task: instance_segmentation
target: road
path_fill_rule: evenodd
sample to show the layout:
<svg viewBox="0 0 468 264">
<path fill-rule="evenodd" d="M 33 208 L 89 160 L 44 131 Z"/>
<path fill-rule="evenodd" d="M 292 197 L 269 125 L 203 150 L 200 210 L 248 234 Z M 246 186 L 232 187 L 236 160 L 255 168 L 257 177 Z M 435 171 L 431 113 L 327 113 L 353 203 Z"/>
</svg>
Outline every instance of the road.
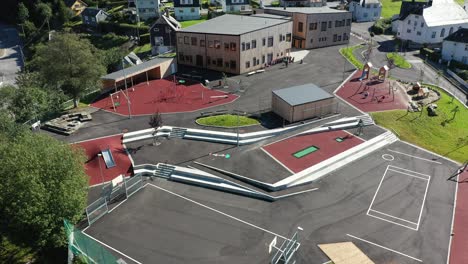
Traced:
<svg viewBox="0 0 468 264">
<path fill-rule="evenodd" d="M 11 84 L 15 84 L 15 79 L 18 72 L 23 68 L 21 48 L 19 47 L 20 43 L 20 39 L 17 31 L 15 28 L 5 24 L 0 24 L 0 85 Z"/>
</svg>

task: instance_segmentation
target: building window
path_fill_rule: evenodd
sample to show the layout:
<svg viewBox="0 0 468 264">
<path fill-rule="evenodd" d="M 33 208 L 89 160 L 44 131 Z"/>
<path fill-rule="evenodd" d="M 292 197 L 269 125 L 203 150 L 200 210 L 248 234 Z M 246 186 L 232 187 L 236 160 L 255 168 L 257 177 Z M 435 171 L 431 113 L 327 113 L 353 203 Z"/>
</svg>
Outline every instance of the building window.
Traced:
<svg viewBox="0 0 468 264">
<path fill-rule="evenodd" d="M 191 8 L 191 13 L 194 13 L 195 12 L 195 8 Z"/>
<path fill-rule="evenodd" d="M 245 51 L 245 42 L 242 42 L 241 45 L 241 50 L 244 51 Z"/>
<path fill-rule="evenodd" d="M 335 23 L 335 27 L 339 27 L 339 25 L 340 21 L 338 20 L 336 20 Z"/>
<path fill-rule="evenodd" d="M 232 51 L 236 51 L 236 43 L 232 42 L 230 44 L 230 50 Z"/>
<path fill-rule="evenodd" d="M 328 28 L 332 28 L 332 21 L 329 21 L 328 24 Z"/>
<path fill-rule="evenodd" d="M 235 60 L 231 60 L 230 63 L 230 68 L 235 70 L 237 66 L 236 65 L 236 61 Z"/>
<path fill-rule="evenodd" d="M 453 27 L 451 27 L 449 31 L 449 35 L 451 35 L 453 32 Z"/>
<path fill-rule="evenodd" d="M 266 38 L 263 38 L 262 41 L 262 46 L 265 46 L 266 44 Z"/>
<path fill-rule="evenodd" d="M 252 40 L 252 45 L 251 43 L 252 49 L 256 48 L 256 44 L 257 46 L 256 41 L 257 40 Z"/>
<path fill-rule="evenodd" d="M 256 61 L 257 63 L 256 57 L 253 57 L 252 61 L 252 65 L 255 66 L 257 65 Z"/>
<path fill-rule="evenodd" d="M 374 16 L 373 14 L 374 18 L 378 16 L 378 12 L 374 12 Z"/>
<path fill-rule="evenodd" d="M 407 33 L 411 33 L 411 29 L 407 29 Z"/>
<path fill-rule="evenodd" d="M 341 41 L 342 40 L 342 36 L 340 35 L 338 35 L 338 39 L 336 40 Z"/>
<path fill-rule="evenodd" d="M 181 9 L 179 9 L 179 13 L 183 13 L 183 10 Z"/>
<path fill-rule="evenodd" d="M 303 32 L 303 23 L 302 22 L 298 22 L 298 32 Z"/>
<path fill-rule="evenodd" d="M 286 34 L 286 40 L 287 42 L 291 42 L 291 38 L 292 34 L 291 33 L 287 33 L 289 34 Z"/>
<path fill-rule="evenodd" d="M 317 23 L 309 23 L 309 30 L 316 30 L 317 28 Z"/>
<path fill-rule="evenodd" d="M 351 24 L 351 19 L 347 19 L 346 22 L 346 26 L 350 26 Z"/>
<path fill-rule="evenodd" d="M 200 40 L 200 47 L 205 47 L 205 40 Z"/>
<path fill-rule="evenodd" d="M 334 34 L 333 37 L 333 42 L 336 42 L 337 40 L 337 34 Z"/>
<path fill-rule="evenodd" d="M 251 46 L 251 44 L 252 43 L 248 42 L 246 44 L 246 50 L 250 50 Z"/>
<path fill-rule="evenodd" d="M 190 45 L 189 44 L 189 38 L 190 37 L 186 36 L 184 38 L 184 44 Z"/>
<path fill-rule="evenodd" d="M 211 65 L 211 59 L 208 55 L 207 58 L 207 65 Z"/>
<path fill-rule="evenodd" d="M 283 35 L 281 34 L 279 34 L 279 41 L 282 42 L 283 40 Z"/>
<path fill-rule="evenodd" d="M 407 24 L 408 23 L 409 26 L 411 24 L 411 20 L 408 20 Z"/>
<path fill-rule="evenodd" d="M 435 38 L 436 36 L 436 32 L 434 32 L 436 31 L 432 32 L 432 34 L 431 38 Z"/>
<path fill-rule="evenodd" d="M 221 45 L 221 42 L 219 40 L 215 40 L 214 43 L 214 48 L 216 49 L 220 49 Z"/>
<path fill-rule="evenodd" d="M 321 31 L 326 31 L 327 27 L 327 22 L 321 22 Z"/>
<path fill-rule="evenodd" d="M 440 35 L 440 37 L 444 37 L 445 35 L 445 28 L 442 28 Z"/>
<path fill-rule="evenodd" d="M 274 42 L 274 41 L 273 37 L 269 37 L 268 40 L 268 47 L 272 47 Z"/>
<path fill-rule="evenodd" d="M 363 15 L 364 18 L 367 18 L 368 17 L 368 13 L 366 11 Z"/>
<path fill-rule="evenodd" d="M 343 41 L 345 41 L 349 39 L 347 33 L 344 33 L 343 36 Z"/>
<path fill-rule="evenodd" d="M 183 38 L 182 37 L 178 37 L 178 44 L 182 44 L 183 42 Z"/>
<path fill-rule="evenodd" d="M 424 22 L 420 22 L 422 23 L 420 25 L 422 29 L 424 26 Z"/>
<path fill-rule="evenodd" d="M 467 51 L 468 49 L 468 45 L 465 45 L 465 51 Z"/>
<path fill-rule="evenodd" d="M 225 50 L 229 50 L 230 48 L 229 43 L 224 43 L 224 46 Z"/>
<path fill-rule="evenodd" d="M 250 61 L 247 61 L 246 64 L 246 68 L 250 68 Z"/>
<path fill-rule="evenodd" d="M 222 67 L 223 65 L 223 59 L 222 58 L 218 58 L 217 61 L 217 65 L 218 67 Z"/>
<path fill-rule="evenodd" d="M 229 62 L 226 61 L 224 64 L 225 69 L 226 68 L 229 68 L 229 64 L 230 66 Z"/>
<path fill-rule="evenodd" d="M 213 48 L 214 46 L 213 45 L 213 41 L 208 41 L 208 46 L 209 48 Z"/>
<path fill-rule="evenodd" d="M 180 52 L 179 53 L 179 60 L 183 62 L 185 61 L 184 56 L 184 54 Z"/>
<path fill-rule="evenodd" d="M 417 35 L 420 36 L 421 36 L 421 32 L 419 31 L 417 31 Z"/>
<path fill-rule="evenodd" d="M 192 46 L 196 46 L 197 44 L 197 38 L 196 37 L 192 37 L 191 40 L 191 42 Z"/>
<path fill-rule="evenodd" d="M 263 65 L 265 62 L 265 55 L 262 55 L 262 61 L 261 59 Z"/>
</svg>

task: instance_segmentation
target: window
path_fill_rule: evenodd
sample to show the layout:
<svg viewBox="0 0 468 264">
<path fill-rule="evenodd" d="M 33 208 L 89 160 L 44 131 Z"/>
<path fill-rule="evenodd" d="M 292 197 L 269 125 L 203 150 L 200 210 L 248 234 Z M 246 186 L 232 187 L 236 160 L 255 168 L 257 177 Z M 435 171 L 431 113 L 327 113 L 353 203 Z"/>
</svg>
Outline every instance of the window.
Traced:
<svg viewBox="0 0 468 264">
<path fill-rule="evenodd" d="M 218 58 L 217 61 L 217 65 L 218 67 L 222 67 L 223 65 L 223 59 L 222 58 Z"/>
<path fill-rule="evenodd" d="M 236 69 L 237 65 L 236 67 L 236 61 L 232 60 L 230 62 L 230 68 L 232 69 Z"/>
<path fill-rule="evenodd" d="M 333 42 L 336 42 L 337 40 L 337 34 L 334 34 L 333 37 Z"/>
<path fill-rule="evenodd" d="M 241 50 L 244 51 L 245 51 L 245 42 L 242 42 L 241 45 Z"/>
<path fill-rule="evenodd" d="M 424 22 L 421 22 L 420 27 L 423 28 L 424 26 Z"/>
<path fill-rule="evenodd" d="M 256 40 L 252 40 L 252 41 L 251 45 L 252 49 L 256 48 L 257 44 L 256 45 Z"/>
<path fill-rule="evenodd" d="M 407 29 L 407 33 L 411 33 L 411 29 Z"/>
<path fill-rule="evenodd" d="M 451 35 L 453 32 L 453 27 L 451 27 L 449 31 L 449 35 Z"/>
<path fill-rule="evenodd" d="M 343 37 L 343 41 L 350 39 L 349 38 L 346 32 L 345 34 L 344 32 Z"/>
<path fill-rule="evenodd" d="M 364 18 L 367 18 L 368 17 L 368 13 L 366 11 L 363 15 Z"/>
<path fill-rule="evenodd" d="M 346 22 L 346 26 L 350 26 L 351 24 L 351 19 L 347 19 Z"/>
<path fill-rule="evenodd" d="M 216 49 L 220 49 L 221 45 L 221 42 L 219 40 L 215 40 L 214 43 L 214 48 Z"/>
<path fill-rule="evenodd" d="M 309 30 L 316 30 L 317 28 L 317 23 L 309 23 Z"/>
<path fill-rule="evenodd" d="M 224 48 L 225 50 L 229 50 L 230 48 L 229 43 L 224 43 Z"/>
<path fill-rule="evenodd" d="M 339 25 L 340 21 L 338 20 L 336 20 L 335 23 L 335 27 L 339 27 Z"/>
<path fill-rule="evenodd" d="M 252 43 L 248 42 L 246 44 L 246 50 L 250 50 L 251 44 Z"/>
<path fill-rule="evenodd" d="M 440 37 L 444 37 L 445 35 L 445 28 L 442 28 L 440 35 Z"/>
<path fill-rule="evenodd" d="M 326 31 L 327 27 L 327 22 L 321 22 L 321 31 Z"/>
<path fill-rule="evenodd" d="M 279 41 L 282 42 L 283 40 L 283 35 L 281 34 L 279 34 Z"/>
<path fill-rule="evenodd" d="M 247 61 L 246 64 L 245 68 L 246 66 L 246 68 L 250 68 L 250 61 Z"/>
<path fill-rule="evenodd" d="M 228 61 L 227 60 L 224 64 L 225 69 L 226 68 L 229 68 L 229 64 L 230 65 Z"/>
<path fill-rule="evenodd" d="M 336 40 L 341 41 L 342 37 L 341 35 L 338 35 L 338 39 Z"/>
<path fill-rule="evenodd" d="M 329 21 L 328 24 L 328 28 L 332 28 L 332 21 Z"/>
<path fill-rule="evenodd" d="M 303 23 L 302 22 L 298 22 L 298 32 L 303 32 Z"/>
<path fill-rule="evenodd" d="M 230 50 L 232 51 L 236 51 L 236 43 L 232 42 L 230 44 Z"/>
<path fill-rule="evenodd" d="M 207 58 L 207 65 L 211 65 L 211 59 L 208 55 Z"/>
<path fill-rule="evenodd" d="M 179 13 L 183 13 L 183 9 L 179 9 Z"/>
<path fill-rule="evenodd" d="M 197 44 L 197 38 L 196 37 L 192 37 L 191 40 L 191 42 L 192 46 L 196 46 Z"/>
<path fill-rule="evenodd" d="M 193 12 L 194 14 L 195 10 L 192 6 L 191 11 L 192 14 Z"/>
<path fill-rule="evenodd" d="M 184 58 L 184 54 L 180 52 L 179 53 L 179 60 L 183 62 L 185 61 Z"/>
<path fill-rule="evenodd" d="M 178 44 L 182 44 L 183 42 L 183 38 L 182 37 L 178 37 Z"/>
<path fill-rule="evenodd" d="M 190 37 L 186 36 L 184 38 L 184 44 L 190 45 L 189 44 L 189 38 Z"/>
<path fill-rule="evenodd" d="M 311 37 L 310 42 L 311 43 L 313 43 L 313 39 Z"/>
<path fill-rule="evenodd" d="M 417 35 L 420 36 L 421 36 L 421 32 L 419 31 L 417 31 Z"/>
<path fill-rule="evenodd" d="M 431 38 L 435 38 L 436 36 L 436 32 L 432 32 L 432 34 Z"/>
<path fill-rule="evenodd" d="M 213 42 L 214 41 L 208 41 L 208 46 L 209 48 L 213 48 L 214 47 Z"/>
<path fill-rule="evenodd" d="M 293 34 L 290 33 L 286 34 L 286 40 L 287 42 L 291 42 L 291 39 L 292 35 Z"/>
<path fill-rule="evenodd" d="M 273 37 L 269 37 L 268 40 L 268 47 L 272 47 L 274 42 L 274 41 Z"/>
<path fill-rule="evenodd" d="M 200 47 L 205 47 L 205 40 L 200 40 Z"/>
<path fill-rule="evenodd" d="M 374 12 L 374 15 L 372 16 L 377 17 L 378 16 L 378 12 Z"/>
<path fill-rule="evenodd" d="M 465 45 L 465 51 L 467 51 L 468 49 L 468 45 Z"/>
<path fill-rule="evenodd" d="M 414 27 L 418 26 L 417 25 L 417 21 L 414 21 Z"/>
<path fill-rule="evenodd" d="M 253 57 L 252 61 L 252 65 L 255 66 L 257 65 L 257 61 L 256 57 Z"/>
<path fill-rule="evenodd" d="M 265 46 L 266 44 L 266 38 L 263 38 L 262 41 L 262 46 Z"/>
<path fill-rule="evenodd" d="M 265 62 L 265 55 L 262 55 L 262 64 L 266 63 Z"/>
<path fill-rule="evenodd" d="M 408 20 L 407 24 L 408 23 L 409 26 L 411 24 L 411 20 Z"/>
</svg>

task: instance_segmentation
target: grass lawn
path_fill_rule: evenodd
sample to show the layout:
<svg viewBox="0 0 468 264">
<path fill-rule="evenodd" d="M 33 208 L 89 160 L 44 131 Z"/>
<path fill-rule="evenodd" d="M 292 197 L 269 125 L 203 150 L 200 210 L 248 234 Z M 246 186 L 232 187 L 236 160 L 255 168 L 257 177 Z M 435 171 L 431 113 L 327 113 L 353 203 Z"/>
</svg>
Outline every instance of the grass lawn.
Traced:
<svg viewBox="0 0 468 264">
<path fill-rule="evenodd" d="M 207 20 L 207 17 L 206 16 L 202 16 L 201 19 L 197 20 L 191 20 L 183 21 L 179 22 L 181 23 L 181 27 L 184 28 L 201 23 Z"/>
<path fill-rule="evenodd" d="M 148 43 L 141 46 L 136 46 L 132 51 L 136 54 L 143 53 L 147 52 L 151 50 L 151 45 L 152 44 Z"/>
<path fill-rule="evenodd" d="M 427 108 L 424 108 L 422 114 L 419 112 L 409 113 L 405 110 L 399 110 L 371 113 L 376 123 L 390 129 L 392 129 L 398 133 L 401 139 L 412 143 L 457 161 L 464 162 L 468 159 L 468 111 L 458 100 L 452 100 L 451 96 L 438 88 L 434 88 L 441 93 L 441 99 L 434 103 L 438 106 L 437 110 L 438 116 L 434 117 L 428 116 Z M 457 113 L 455 109 L 459 109 Z"/>
<path fill-rule="evenodd" d="M 381 16 L 385 18 L 391 18 L 393 15 L 398 14 L 399 14 L 402 1 L 394 0 L 381 0 L 382 6 L 382 11 Z M 456 0 L 454 1 L 463 6 L 464 0 Z"/>
<path fill-rule="evenodd" d="M 197 122 L 202 125 L 216 126 L 225 127 L 235 127 L 240 126 L 255 125 L 259 124 L 259 121 L 255 119 L 243 116 L 239 116 L 239 122 L 237 115 L 233 115 L 228 114 L 224 115 L 219 115 L 207 117 L 204 117 L 197 119 Z"/>
<path fill-rule="evenodd" d="M 342 48 L 339 50 L 341 54 L 351 62 L 356 68 L 361 69 L 363 68 L 363 63 L 356 58 L 353 53 L 354 50 L 358 49 L 363 47 L 363 46 L 359 44 L 359 45 L 352 46 L 344 48 Z"/>
<path fill-rule="evenodd" d="M 411 68 L 411 64 L 407 61 L 406 61 L 404 57 L 396 53 L 387 53 L 387 58 L 392 59 L 393 59 L 395 65 L 400 68 L 407 69 Z"/>
</svg>

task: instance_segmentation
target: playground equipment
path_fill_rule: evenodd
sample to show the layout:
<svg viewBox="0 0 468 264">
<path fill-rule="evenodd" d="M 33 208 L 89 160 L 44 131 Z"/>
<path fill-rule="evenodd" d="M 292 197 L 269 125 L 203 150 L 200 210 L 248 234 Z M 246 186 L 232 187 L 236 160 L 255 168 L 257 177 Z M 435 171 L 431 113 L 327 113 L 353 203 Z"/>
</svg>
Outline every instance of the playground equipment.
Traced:
<svg viewBox="0 0 468 264">
<path fill-rule="evenodd" d="M 107 168 L 109 168 L 108 169 L 116 166 L 116 164 L 111 151 L 110 148 L 106 148 L 108 149 L 101 150 L 101 153 Z"/>
<path fill-rule="evenodd" d="M 382 66 L 379 70 L 378 76 L 378 80 L 383 82 L 384 81 L 385 81 L 388 76 L 388 75 L 390 68 L 386 65 Z"/>
<path fill-rule="evenodd" d="M 123 94 L 123 96 L 127 101 L 128 102 L 130 101 L 127 95 L 123 90 L 119 90 L 119 91 L 112 93 L 110 95 L 111 100 L 113 109 L 114 109 L 114 112 L 116 112 L 116 107 L 120 106 L 121 104 L 121 98 L 120 94 Z"/>
<path fill-rule="evenodd" d="M 370 75 L 370 72 L 373 66 L 371 62 L 368 62 L 364 65 L 362 74 L 360 78 L 359 77 L 359 81 L 361 81 L 365 79 L 369 79 Z"/>
</svg>

